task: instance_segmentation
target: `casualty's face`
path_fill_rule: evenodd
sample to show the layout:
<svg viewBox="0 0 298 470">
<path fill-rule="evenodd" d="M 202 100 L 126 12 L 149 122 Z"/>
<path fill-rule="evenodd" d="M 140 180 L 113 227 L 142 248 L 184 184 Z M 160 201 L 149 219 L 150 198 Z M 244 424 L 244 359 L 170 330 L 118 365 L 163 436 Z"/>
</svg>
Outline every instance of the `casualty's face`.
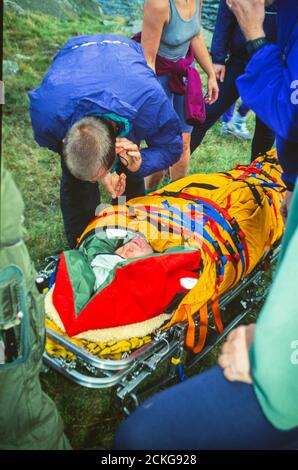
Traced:
<svg viewBox="0 0 298 470">
<path fill-rule="evenodd" d="M 144 237 L 140 236 L 137 236 L 131 240 L 121 247 L 116 250 L 116 254 L 117 254 L 126 259 L 131 259 L 140 257 L 152 254 L 153 250 L 150 245 Z"/>
</svg>

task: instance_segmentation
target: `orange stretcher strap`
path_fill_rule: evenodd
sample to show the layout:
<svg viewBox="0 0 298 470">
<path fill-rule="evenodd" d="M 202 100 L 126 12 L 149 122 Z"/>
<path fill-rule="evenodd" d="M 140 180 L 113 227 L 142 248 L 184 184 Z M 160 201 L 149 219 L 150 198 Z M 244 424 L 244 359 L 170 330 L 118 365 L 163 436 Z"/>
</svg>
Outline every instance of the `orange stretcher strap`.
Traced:
<svg viewBox="0 0 298 470">
<path fill-rule="evenodd" d="M 211 308 L 213 316 L 213 320 L 217 330 L 220 335 L 222 333 L 224 328 L 223 325 L 220 312 L 219 297 L 218 288 L 212 301 Z"/>
<path fill-rule="evenodd" d="M 191 309 L 189 305 L 183 305 L 186 315 L 187 315 L 188 325 L 186 337 L 186 346 L 190 349 L 196 354 L 200 352 L 203 348 L 206 340 L 208 327 L 208 307 L 206 303 L 199 311 L 200 318 L 199 333 L 199 337 L 198 342 L 195 346 L 195 324 L 193 316 L 191 313 Z"/>
</svg>

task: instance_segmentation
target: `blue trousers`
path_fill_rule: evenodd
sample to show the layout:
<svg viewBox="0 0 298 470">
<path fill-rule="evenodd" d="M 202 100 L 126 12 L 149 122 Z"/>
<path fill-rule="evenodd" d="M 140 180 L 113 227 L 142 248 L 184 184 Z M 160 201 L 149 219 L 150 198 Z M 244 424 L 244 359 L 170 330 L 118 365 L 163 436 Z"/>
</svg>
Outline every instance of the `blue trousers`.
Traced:
<svg viewBox="0 0 298 470">
<path fill-rule="evenodd" d="M 222 122 L 226 122 L 226 123 L 230 122 L 232 118 L 235 111 L 236 105 L 236 101 L 222 116 Z M 250 108 L 242 102 L 241 103 L 238 109 L 238 113 L 239 113 L 241 117 L 245 118 L 250 110 Z"/>
<path fill-rule="evenodd" d="M 217 366 L 178 385 L 172 387 L 154 396 L 145 402 L 122 424 L 117 433 L 114 444 L 114 449 L 120 450 L 191 450 L 224 449 L 234 450 L 243 449 L 265 449 L 298 448 L 298 428 L 288 431 L 281 431 L 274 428 L 266 418 L 259 405 L 252 386 L 238 382 L 229 382 L 224 377 L 221 369 Z"/>
<path fill-rule="evenodd" d="M 236 84 L 236 79 L 243 74 L 247 64 L 244 63 L 236 58 L 231 57 L 226 64 L 226 73 L 224 82 L 219 84 L 220 91 L 218 100 L 212 105 L 206 105 L 206 120 L 199 128 L 193 128 L 191 140 L 191 152 L 193 152 L 202 142 L 207 132 L 232 105 L 236 102 L 239 97 L 239 93 Z M 264 154 L 265 153 L 272 148 L 275 138 L 274 132 L 270 129 L 256 116 L 256 122 L 255 131 L 252 143 L 251 160 L 252 160 L 260 153 Z"/>
<path fill-rule="evenodd" d="M 170 78 L 170 75 L 162 75 L 158 77 L 158 80 L 172 104 L 179 118 L 181 129 L 183 133 L 192 133 L 193 127 L 189 125 L 186 121 L 185 112 L 185 95 L 178 95 L 172 92 L 169 87 L 168 82 Z"/>
<path fill-rule="evenodd" d="M 80 180 L 74 177 L 69 171 L 65 163 L 63 156 L 61 156 L 61 165 L 62 171 L 60 189 L 60 201 L 66 237 L 70 248 L 74 248 L 77 242 L 77 238 L 81 235 L 89 223 L 96 216 L 96 209 L 100 202 L 100 194 L 98 185 L 90 182 Z M 118 174 L 124 173 L 127 175 L 125 195 L 127 200 L 136 197 L 145 195 L 145 188 L 144 179 L 131 172 L 120 163 L 119 163 L 116 170 Z M 118 202 L 117 199 L 113 201 Z"/>
</svg>

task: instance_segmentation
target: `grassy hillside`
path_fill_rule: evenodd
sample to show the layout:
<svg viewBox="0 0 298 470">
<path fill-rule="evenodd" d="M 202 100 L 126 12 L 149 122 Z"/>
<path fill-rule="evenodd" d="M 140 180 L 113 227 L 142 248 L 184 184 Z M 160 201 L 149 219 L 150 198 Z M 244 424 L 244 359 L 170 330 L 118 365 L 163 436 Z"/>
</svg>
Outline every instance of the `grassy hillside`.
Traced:
<svg viewBox="0 0 298 470">
<path fill-rule="evenodd" d="M 7 167 L 12 171 L 25 199 L 26 207 L 26 221 L 29 237 L 28 242 L 33 258 L 39 264 L 45 255 L 60 250 L 65 247 L 59 205 L 59 181 L 60 169 L 58 156 L 49 151 L 39 148 L 33 139 L 28 110 L 28 91 L 38 86 L 53 57 L 64 42 L 74 35 L 103 32 L 121 33 L 126 24 L 126 20 L 114 17 L 112 22 L 103 21 L 101 17 L 87 16 L 64 20 L 42 14 L 27 12 L 23 15 L 18 16 L 10 9 L 6 9 L 4 19 L 4 59 L 16 62 L 20 71 L 14 76 L 10 75 L 5 77 L 6 102 L 4 108 L 3 145 L 3 154 Z M 249 153 L 249 144 L 231 139 L 221 139 L 217 126 L 208 135 L 204 143 L 193 157 L 190 172 L 208 172 L 230 168 L 236 161 L 247 161 Z"/>
<path fill-rule="evenodd" d="M 60 169 L 59 156 L 37 146 L 33 139 L 28 110 L 28 92 L 39 84 L 53 57 L 63 43 L 74 35 L 112 31 L 119 34 L 126 25 L 126 19 L 115 18 L 108 22 L 97 16 L 85 16 L 63 19 L 39 13 L 26 12 L 22 15 L 17 15 L 10 9 L 6 10 L 4 20 L 4 59 L 17 63 L 20 71 L 15 75 L 5 76 L 6 102 L 4 108 L 3 137 L 3 153 L 5 164 L 12 172 L 25 200 L 26 208 L 26 226 L 28 230 L 28 247 L 38 266 L 46 255 L 62 250 L 65 246 L 59 203 L 59 185 Z M 120 419 L 120 415 L 110 410 L 110 391 L 87 390 L 70 383 L 54 372 L 50 372 L 42 378 L 45 389 L 56 401 L 65 423 L 67 433 L 72 443 L 76 448 L 89 447 L 93 445 L 110 445 L 114 431 Z M 190 173 L 220 171 L 233 167 L 236 162 L 246 163 L 249 158 L 250 144 L 220 137 L 219 126 L 215 126 L 209 133 L 204 143 L 192 158 Z"/>
<path fill-rule="evenodd" d="M 27 11 L 36 12 L 54 16 L 61 19 L 66 18 L 74 18 L 80 15 L 85 14 L 90 15 L 94 15 L 98 16 L 99 12 L 101 12 L 101 9 L 97 0 L 52 0 L 48 1 L 32 0 L 13 0 L 13 4 L 14 3 L 22 9 Z M 11 3 L 9 0 L 5 0 L 5 2 Z"/>
<path fill-rule="evenodd" d="M 12 10 L 8 9 L 5 13 L 4 22 L 4 59 L 17 63 L 20 71 L 15 75 L 4 75 L 6 99 L 3 120 L 3 155 L 6 166 L 11 170 L 22 192 L 26 205 L 26 223 L 29 235 L 28 244 L 33 257 L 38 263 L 48 254 L 54 251 L 59 251 L 64 246 L 64 242 L 59 203 L 59 181 L 60 169 L 59 156 L 38 146 L 33 139 L 28 109 L 29 103 L 27 92 L 38 86 L 52 59 L 61 46 L 71 37 L 76 35 L 111 31 L 111 26 L 104 26 L 100 17 L 82 17 L 75 19 L 62 20 L 54 17 L 41 14 L 27 12 L 19 17 Z M 121 27 L 127 23 L 123 18 L 114 19 L 114 32 L 121 32 Z"/>
</svg>

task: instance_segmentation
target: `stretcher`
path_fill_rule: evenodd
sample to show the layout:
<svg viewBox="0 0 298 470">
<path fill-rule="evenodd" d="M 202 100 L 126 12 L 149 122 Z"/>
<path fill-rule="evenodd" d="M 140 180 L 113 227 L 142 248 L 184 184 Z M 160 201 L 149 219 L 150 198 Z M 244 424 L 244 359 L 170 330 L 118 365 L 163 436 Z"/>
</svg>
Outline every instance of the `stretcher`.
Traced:
<svg viewBox="0 0 298 470">
<path fill-rule="evenodd" d="M 279 243 L 283 230 L 279 209 L 284 192 L 284 188 L 274 152 L 270 152 L 247 167 L 241 166 L 224 174 L 190 177 L 168 186 L 140 201 L 142 208 L 166 201 L 168 211 L 173 197 L 185 200 L 191 196 L 192 203 L 204 202 L 201 232 L 202 240 L 199 249 L 178 253 L 183 262 L 188 263 L 190 273 L 195 272 L 198 281 L 195 287 L 179 296 L 175 293 L 176 304 L 172 302 L 173 311 L 157 328 L 138 337 L 103 342 L 83 339 L 75 320 L 86 319 L 82 313 L 66 327 L 75 329 L 66 331 L 61 323 L 51 316 L 46 320 L 47 343 L 43 359 L 46 364 L 77 384 L 91 388 L 113 388 L 114 396 L 122 409 L 127 415 L 146 396 L 155 390 L 187 378 L 196 368 L 200 362 L 223 338 L 236 325 L 249 314 L 257 311 L 267 293 L 269 266 L 273 265 L 278 255 Z M 51 283 L 56 282 L 56 304 L 68 314 L 70 301 L 65 302 L 57 284 L 65 286 L 72 277 L 71 269 L 65 278 L 67 263 L 72 257 L 67 258 L 67 254 L 51 258 L 48 265 L 38 278 L 44 289 L 44 281 L 51 273 Z M 110 216 L 112 211 L 122 229 L 127 228 L 127 221 L 131 222 L 132 212 L 129 208 L 136 207 L 136 199 L 127 203 L 127 211 L 114 207 L 103 212 L 87 228 L 79 242 L 79 247 L 85 247 L 97 230 L 111 228 Z M 213 210 L 207 211 L 221 191 L 226 210 L 225 217 L 232 229 L 225 226 Z M 249 234 L 243 235 L 239 234 L 246 225 L 253 230 L 254 216 L 265 223 L 257 235 L 266 239 L 258 244 L 254 235 L 251 241 Z M 169 239 L 154 238 L 153 244 L 156 251 L 163 254 Z M 106 288 L 97 294 L 87 303 L 87 307 L 99 299 L 104 303 Z M 133 229 L 139 232 L 147 230 L 142 217 L 142 225 L 134 223 Z M 188 226 L 186 231 L 180 234 L 184 239 L 187 235 L 187 247 L 191 242 Z M 176 208 L 171 207 L 171 221 L 175 220 Z M 166 285 L 171 290 L 170 276 L 167 272 Z M 206 191 L 214 191 L 211 199 L 206 199 Z M 244 218 L 238 217 L 239 210 L 246 212 Z M 206 278 L 202 287 L 200 281 L 204 272 Z M 199 251 L 202 255 L 199 261 L 194 255 Z M 154 224 L 155 229 L 161 231 L 161 224 Z M 144 260 L 142 265 L 143 273 L 148 264 Z M 124 313 L 115 302 L 114 309 Z M 235 208 L 236 216 L 229 219 Z M 248 199 L 243 197 L 245 192 L 249 193 Z M 258 259 L 252 260 L 256 251 Z M 126 294 L 122 292 L 124 305 Z M 219 228 L 213 225 L 218 220 Z M 64 316 L 64 327 L 68 320 Z M 197 235 L 198 231 L 195 227 L 193 231 Z M 177 238 L 173 243 L 177 248 Z M 112 282 L 108 289 L 114 288 Z M 80 309 L 84 314 L 86 307 Z M 139 324 L 143 325 L 143 316 Z M 239 190 L 239 197 L 234 192 Z M 196 211 L 195 220 L 199 217 Z M 215 237 L 209 240 L 211 234 Z"/>
</svg>

